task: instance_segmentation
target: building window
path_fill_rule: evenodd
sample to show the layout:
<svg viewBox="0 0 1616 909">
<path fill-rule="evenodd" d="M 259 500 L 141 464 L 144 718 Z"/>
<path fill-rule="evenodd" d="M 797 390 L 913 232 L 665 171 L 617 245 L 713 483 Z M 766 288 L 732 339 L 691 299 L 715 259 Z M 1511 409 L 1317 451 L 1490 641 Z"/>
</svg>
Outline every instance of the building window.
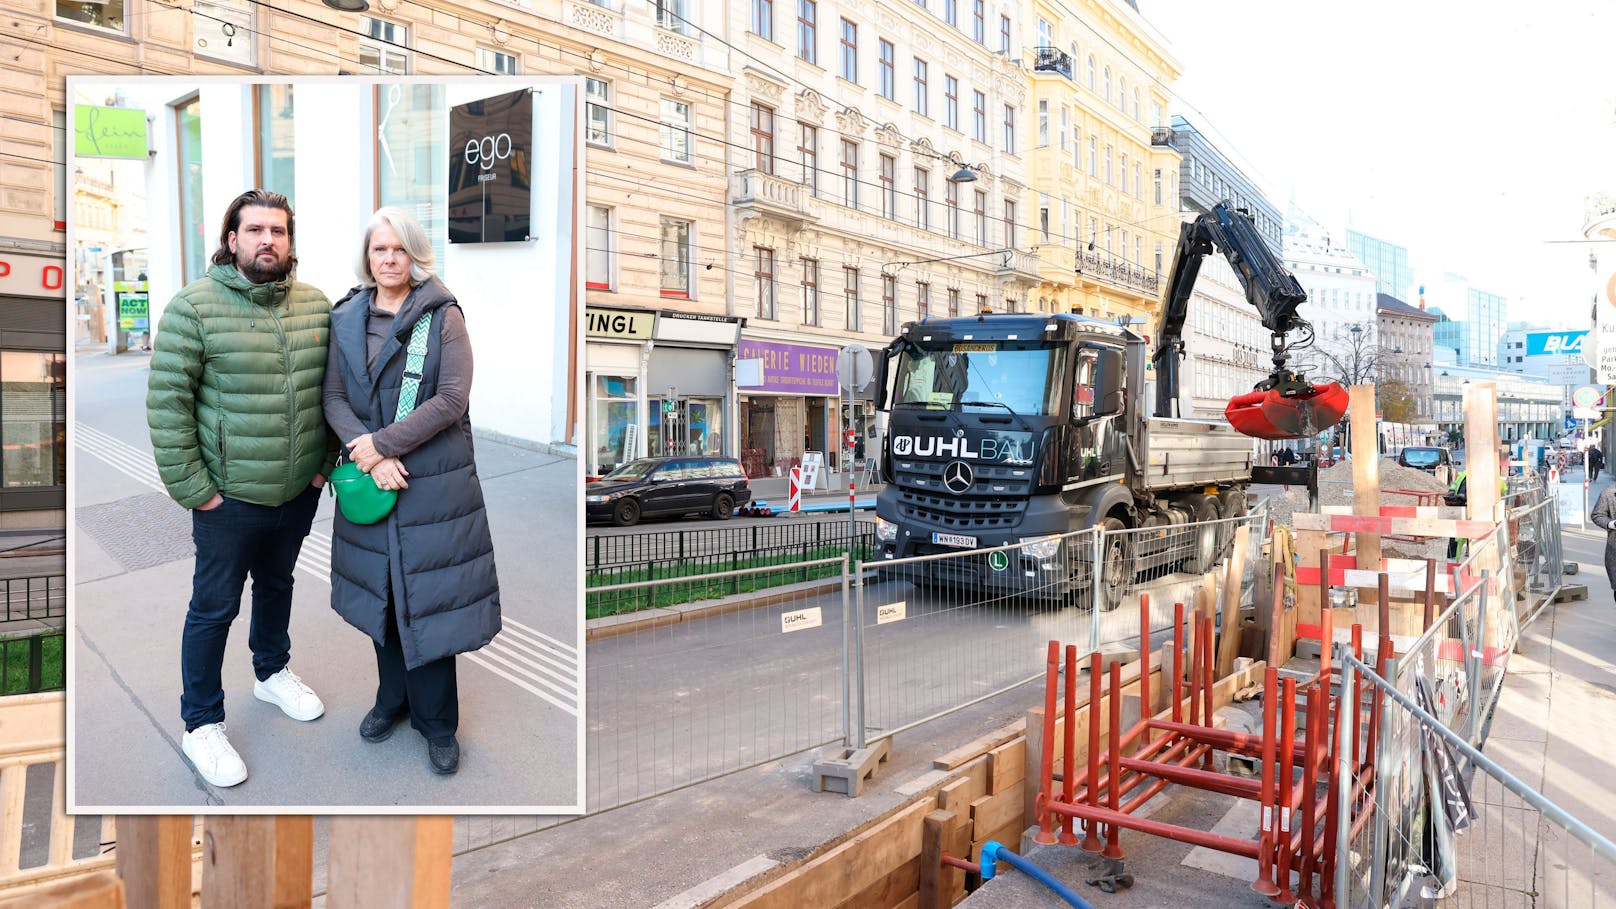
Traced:
<svg viewBox="0 0 1616 909">
<path fill-rule="evenodd" d="M 688 0 L 656 0 L 657 22 L 659 27 L 681 34 L 690 35 L 693 31 L 693 26 L 689 21 Z"/>
<path fill-rule="evenodd" d="M 255 117 L 257 127 L 255 139 L 256 185 L 286 196 L 295 203 L 295 172 L 293 102 L 294 85 L 289 84 L 262 84 L 255 87 L 254 95 Z"/>
<path fill-rule="evenodd" d="M 1001 15 L 1000 20 L 1000 44 L 999 49 L 1000 53 L 1008 55 L 1011 50 L 1011 21 L 1009 16 L 1005 15 Z"/>
<path fill-rule="evenodd" d="M 844 18 L 841 22 L 841 77 L 850 82 L 857 82 L 857 25 Z"/>
<path fill-rule="evenodd" d="M 613 289 L 614 245 L 614 233 L 612 227 L 612 209 L 605 206 L 589 205 L 587 209 L 586 234 L 586 288 L 596 290 L 609 290 Z"/>
<path fill-rule="evenodd" d="M 1094 56 L 1090 54 L 1087 59 L 1087 81 L 1088 87 L 1091 92 L 1096 91 L 1096 61 Z"/>
<path fill-rule="evenodd" d="M 799 122 L 800 139 L 798 148 L 802 169 L 802 182 L 809 187 L 811 196 L 818 197 L 817 166 L 817 126 Z"/>
<path fill-rule="evenodd" d="M 1153 120 L 1152 125 L 1156 127 L 1163 127 L 1163 109 L 1161 105 L 1153 102 L 1152 107 Z"/>
<path fill-rule="evenodd" d="M 882 216 L 888 219 L 896 219 L 897 196 L 895 184 L 896 157 L 881 153 L 879 178 L 882 203 Z"/>
<path fill-rule="evenodd" d="M 518 58 L 514 55 L 478 46 L 476 64 L 478 69 L 485 72 L 503 75 L 517 75 L 519 71 Z"/>
<path fill-rule="evenodd" d="M 612 145 L 612 111 L 610 107 L 611 86 L 608 81 L 586 77 L 586 139 L 591 144 L 607 147 Z"/>
<path fill-rule="evenodd" d="M 1082 153 L 1081 152 L 1081 131 L 1076 125 L 1072 125 L 1070 132 L 1071 152 L 1071 162 L 1074 172 L 1081 170 Z"/>
<path fill-rule="evenodd" d="M 1140 164 L 1137 160 L 1134 165 L 1134 172 L 1133 176 L 1135 197 L 1142 200 L 1142 169 Z"/>
<path fill-rule="evenodd" d="M 754 102 L 752 107 L 751 130 L 754 142 L 754 168 L 764 174 L 774 174 L 774 145 L 773 108 Z"/>
<path fill-rule="evenodd" d="M 55 0 L 55 13 L 56 17 L 80 24 L 122 33 L 127 32 L 126 5 L 125 0 L 107 0 L 103 3 L 98 0 Z"/>
<path fill-rule="evenodd" d="M 661 249 L 660 290 L 661 296 L 673 298 L 691 298 L 692 292 L 693 223 L 689 221 L 663 217 L 660 226 Z"/>
<path fill-rule="evenodd" d="M 206 271 L 209 251 L 204 248 L 209 227 L 203 205 L 202 113 L 200 99 L 193 97 L 175 105 L 176 140 L 179 213 L 181 221 L 182 285 L 201 278 Z"/>
<path fill-rule="evenodd" d="M 987 242 L 987 193 L 979 190 L 975 192 L 975 243 L 980 246 L 985 246 Z"/>
<path fill-rule="evenodd" d="M 916 226 L 923 230 L 929 229 L 929 171 L 921 167 L 914 167 L 914 185 Z"/>
<path fill-rule="evenodd" d="M 1039 99 L 1037 107 L 1037 147 L 1046 147 L 1049 143 L 1049 108 L 1047 99 Z"/>
<path fill-rule="evenodd" d="M 1098 160 L 1098 142 L 1097 137 L 1091 135 L 1089 141 L 1089 165 L 1088 172 L 1091 177 L 1097 176 Z"/>
<path fill-rule="evenodd" d="M 1104 168 L 1104 179 L 1107 185 L 1114 185 L 1114 178 L 1112 166 L 1113 160 L 1113 147 L 1108 143 L 1105 147 Z"/>
<path fill-rule="evenodd" d="M 927 62 L 918 58 L 914 58 L 914 111 L 923 116 L 928 115 L 928 87 L 927 76 L 928 66 Z"/>
<path fill-rule="evenodd" d="M 917 312 L 920 319 L 924 319 L 928 317 L 930 313 L 930 284 L 925 282 L 917 282 Z"/>
<path fill-rule="evenodd" d="M 879 39 L 879 92 L 881 97 L 891 100 L 895 100 L 895 48 L 892 43 L 884 39 Z"/>
<path fill-rule="evenodd" d="M 1110 103 L 1112 95 L 1111 68 L 1107 65 L 1103 70 L 1103 92 L 1102 96 L 1107 103 Z"/>
<path fill-rule="evenodd" d="M 978 44 L 985 45 L 985 0 L 973 0 L 973 12 L 972 37 Z"/>
<path fill-rule="evenodd" d="M 1126 111 L 1126 103 L 1128 91 L 1126 78 L 1121 76 L 1117 98 L 1117 105 L 1119 110 Z"/>
<path fill-rule="evenodd" d="M 973 91 L 973 138 L 979 142 L 986 143 L 986 135 L 985 92 Z"/>
<path fill-rule="evenodd" d="M 859 279 L 860 273 L 856 267 L 844 267 L 845 325 L 848 331 L 855 332 L 862 331 L 862 323 L 860 307 Z"/>
<path fill-rule="evenodd" d="M 1004 202 L 1003 215 L 1003 223 L 1005 243 L 1006 248 L 1016 249 L 1016 239 L 1017 217 L 1016 202 L 1007 198 Z"/>
<path fill-rule="evenodd" d="M 3 419 L 0 423 L 0 489 L 66 486 L 65 450 L 66 432 L 65 353 L 7 350 L 0 353 L 0 386 L 5 389 Z"/>
<path fill-rule="evenodd" d="M 948 288 L 947 293 L 948 317 L 954 318 L 959 316 L 960 292 L 957 288 Z"/>
<path fill-rule="evenodd" d="M 193 0 L 192 9 L 193 39 L 197 54 L 227 61 L 240 66 L 249 67 L 254 65 L 256 43 L 252 9 L 249 0 Z"/>
<path fill-rule="evenodd" d="M 945 125 L 949 128 L 958 130 L 958 115 L 959 111 L 958 98 L 959 87 L 957 78 L 950 75 L 945 75 Z"/>
<path fill-rule="evenodd" d="M 852 140 L 843 139 L 841 145 L 841 165 L 843 173 L 843 198 L 846 205 L 856 209 L 859 205 L 859 185 L 857 169 L 858 153 L 858 143 Z"/>
<path fill-rule="evenodd" d="M 772 41 L 773 37 L 772 21 L 773 17 L 773 0 L 752 0 L 751 14 L 752 16 L 751 31 L 760 37 Z"/>
<path fill-rule="evenodd" d="M 389 75 L 407 74 L 409 70 L 408 27 L 366 16 L 359 16 L 359 67 L 362 72 Z"/>
<path fill-rule="evenodd" d="M 947 229 L 950 237 L 956 240 L 960 239 L 958 184 L 952 180 L 945 180 L 945 213 L 947 221 Z"/>
<path fill-rule="evenodd" d="M 50 151 L 53 190 L 52 211 L 53 226 L 55 230 L 65 231 L 68 205 L 67 196 L 67 138 L 69 134 L 67 128 L 67 110 L 52 108 L 51 146 Z"/>
<path fill-rule="evenodd" d="M 799 58 L 812 64 L 817 63 L 817 13 L 815 0 L 798 0 L 797 54 Z"/>
<path fill-rule="evenodd" d="M 1015 154 L 1015 106 L 1006 103 L 1003 108 L 1003 149 L 1006 153 Z"/>
<path fill-rule="evenodd" d="M 1159 206 L 1163 204 L 1163 187 L 1162 170 L 1158 168 L 1153 171 L 1154 191 L 1154 204 Z"/>
<path fill-rule="evenodd" d="M 817 260 L 804 257 L 801 261 L 802 280 L 803 321 L 805 325 L 817 326 L 821 325 L 818 273 L 819 268 Z M 760 260 L 759 270 L 761 274 L 762 265 Z"/>
<path fill-rule="evenodd" d="M 1070 151 L 1070 110 L 1066 105 L 1062 105 L 1060 109 L 1060 124 L 1059 135 L 1060 147 L 1063 152 Z"/>
<path fill-rule="evenodd" d="M 977 313 L 988 312 L 988 299 L 986 294 L 975 294 L 976 310 Z"/>
<path fill-rule="evenodd" d="M 447 181 L 448 108 L 443 84 L 408 83 L 396 86 L 396 90 L 379 92 L 376 121 L 372 126 L 382 146 L 391 150 L 391 156 L 382 156 L 378 162 L 376 207 L 397 206 L 415 214 L 431 238 L 437 261 L 443 262 L 446 251 L 447 229 L 446 213 L 439 194 Z"/>
<path fill-rule="evenodd" d="M 1043 242 L 1047 244 L 1050 240 L 1050 213 L 1047 194 L 1041 197 L 1041 203 L 1038 210 L 1038 216 L 1039 230 L 1042 236 Z"/>
<path fill-rule="evenodd" d="M 1127 193 L 1128 159 L 1126 154 L 1120 155 L 1119 170 L 1119 178 L 1121 185 L 1121 191 L 1125 194 Z"/>
<path fill-rule="evenodd" d="M 661 102 L 661 146 L 663 158 L 673 162 L 688 164 L 692 162 L 691 137 L 691 111 L 688 103 L 671 99 L 663 98 Z"/>
<path fill-rule="evenodd" d="M 775 251 L 771 248 L 754 246 L 757 301 L 757 318 L 772 320 L 777 319 L 777 290 L 775 274 Z"/>
<path fill-rule="evenodd" d="M 882 295 L 883 333 L 890 336 L 897 334 L 898 328 L 897 299 L 897 276 L 883 273 L 882 278 Z"/>
<path fill-rule="evenodd" d="M 1133 118 L 1137 122 L 1142 122 L 1141 109 L 1141 95 L 1140 90 L 1136 88 L 1133 94 Z"/>
</svg>

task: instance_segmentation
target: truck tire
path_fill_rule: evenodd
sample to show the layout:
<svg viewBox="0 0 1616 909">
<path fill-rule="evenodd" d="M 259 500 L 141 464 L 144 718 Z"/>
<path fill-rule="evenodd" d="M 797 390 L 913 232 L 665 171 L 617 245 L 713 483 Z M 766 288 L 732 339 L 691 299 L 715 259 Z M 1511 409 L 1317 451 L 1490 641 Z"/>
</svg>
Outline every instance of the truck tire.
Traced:
<svg viewBox="0 0 1616 909">
<path fill-rule="evenodd" d="M 1215 497 L 1197 494 L 1186 498 L 1184 502 L 1190 509 L 1194 528 L 1189 559 L 1185 562 L 1185 571 L 1194 574 L 1203 574 L 1211 570 L 1221 558 L 1221 535 L 1223 531 L 1221 525 L 1213 523 L 1219 519 L 1218 503 Z"/>
<path fill-rule="evenodd" d="M 1222 492 L 1218 499 L 1223 518 L 1240 518 L 1248 514 L 1249 508 L 1245 491 L 1241 488 Z M 1226 557 L 1230 554 L 1238 524 L 1232 521 L 1225 525 L 1219 550 L 1222 557 Z"/>
<path fill-rule="evenodd" d="M 1122 521 L 1114 517 L 1107 517 L 1102 525 L 1107 536 L 1102 553 L 1099 577 L 1095 579 L 1093 596 L 1100 609 L 1109 612 L 1121 605 L 1134 579 L 1134 570 L 1132 549 L 1128 535 L 1119 533 L 1126 529 Z"/>
</svg>

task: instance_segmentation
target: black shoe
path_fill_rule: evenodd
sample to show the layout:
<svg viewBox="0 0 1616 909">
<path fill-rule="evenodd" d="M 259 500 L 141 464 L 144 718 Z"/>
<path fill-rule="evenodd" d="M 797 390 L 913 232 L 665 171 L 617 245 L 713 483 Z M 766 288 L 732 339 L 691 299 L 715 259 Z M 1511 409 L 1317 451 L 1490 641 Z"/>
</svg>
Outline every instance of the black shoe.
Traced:
<svg viewBox="0 0 1616 909">
<path fill-rule="evenodd" d="M 391 736 L 396 726 L 403 718 L 404 714 L 387 715 L 383 714 L 373 707 L 362 721 L 359 731 L 362 738 L 369 742 L 378 743 L 386 740 Z"/>
<path fill-rule="evenodd" d="M 457 770 L 460 757 L 460 749 L 457 741 L 453 736 L 440 742 L 428 741 L 428 752 L 430 765 L 433 772 L 442 775 L 454 774 Z"/>
</svg>

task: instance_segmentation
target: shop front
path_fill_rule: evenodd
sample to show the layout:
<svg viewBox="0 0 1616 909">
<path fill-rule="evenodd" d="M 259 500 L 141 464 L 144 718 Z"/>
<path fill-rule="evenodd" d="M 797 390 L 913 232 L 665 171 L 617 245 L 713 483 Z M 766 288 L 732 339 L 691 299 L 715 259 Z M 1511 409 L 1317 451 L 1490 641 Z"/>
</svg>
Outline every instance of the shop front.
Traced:
<svg viewBox="0 0 1616 909">
<path fill-rule="evenodd" d="M 800 465 L 805 451 L 824 452 L 829 466 L 839 469 L 841 457 L 840 431 L 843 408 L 836 368 L 838 349 L 754 339 L 742 339 L 737 350 L 736 380 L 740 411 L 741 461 L 749 477 L 782 476 L 792 467 Z"/>
<path fill-rule="evenodd" d="M 0 514 L 64 510 L 66 474 L 65 257 L 0 250 Z"/>
</svg>

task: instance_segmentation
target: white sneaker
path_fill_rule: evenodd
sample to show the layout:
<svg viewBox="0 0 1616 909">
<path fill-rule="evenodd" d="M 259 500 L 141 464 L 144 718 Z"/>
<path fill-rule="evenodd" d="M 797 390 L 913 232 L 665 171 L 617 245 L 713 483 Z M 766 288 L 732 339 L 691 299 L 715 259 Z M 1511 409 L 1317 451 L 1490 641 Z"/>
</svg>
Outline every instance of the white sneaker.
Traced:
<svg viewBox="0 0 1616 909">
<path fill-rule="evenodd" d="M 243 762 L 226 737 L 225 726 L 222 722 L 202 726 L 185 733 L 182 738 L 182 751 L 205 781 L 214 786 L 224 788 L 238 785 L 246 779 L 247 771 Z"/>
<path fill-rule="evenodd" d="M 290 718 L 300 721 L 311 721 L 322 716 L 325 708 L 319 697 L 294 673 L 287 666 L 267 679 L 255 682 L 254 693 L 258 699 L 276 705 Z"/>
</svg>

